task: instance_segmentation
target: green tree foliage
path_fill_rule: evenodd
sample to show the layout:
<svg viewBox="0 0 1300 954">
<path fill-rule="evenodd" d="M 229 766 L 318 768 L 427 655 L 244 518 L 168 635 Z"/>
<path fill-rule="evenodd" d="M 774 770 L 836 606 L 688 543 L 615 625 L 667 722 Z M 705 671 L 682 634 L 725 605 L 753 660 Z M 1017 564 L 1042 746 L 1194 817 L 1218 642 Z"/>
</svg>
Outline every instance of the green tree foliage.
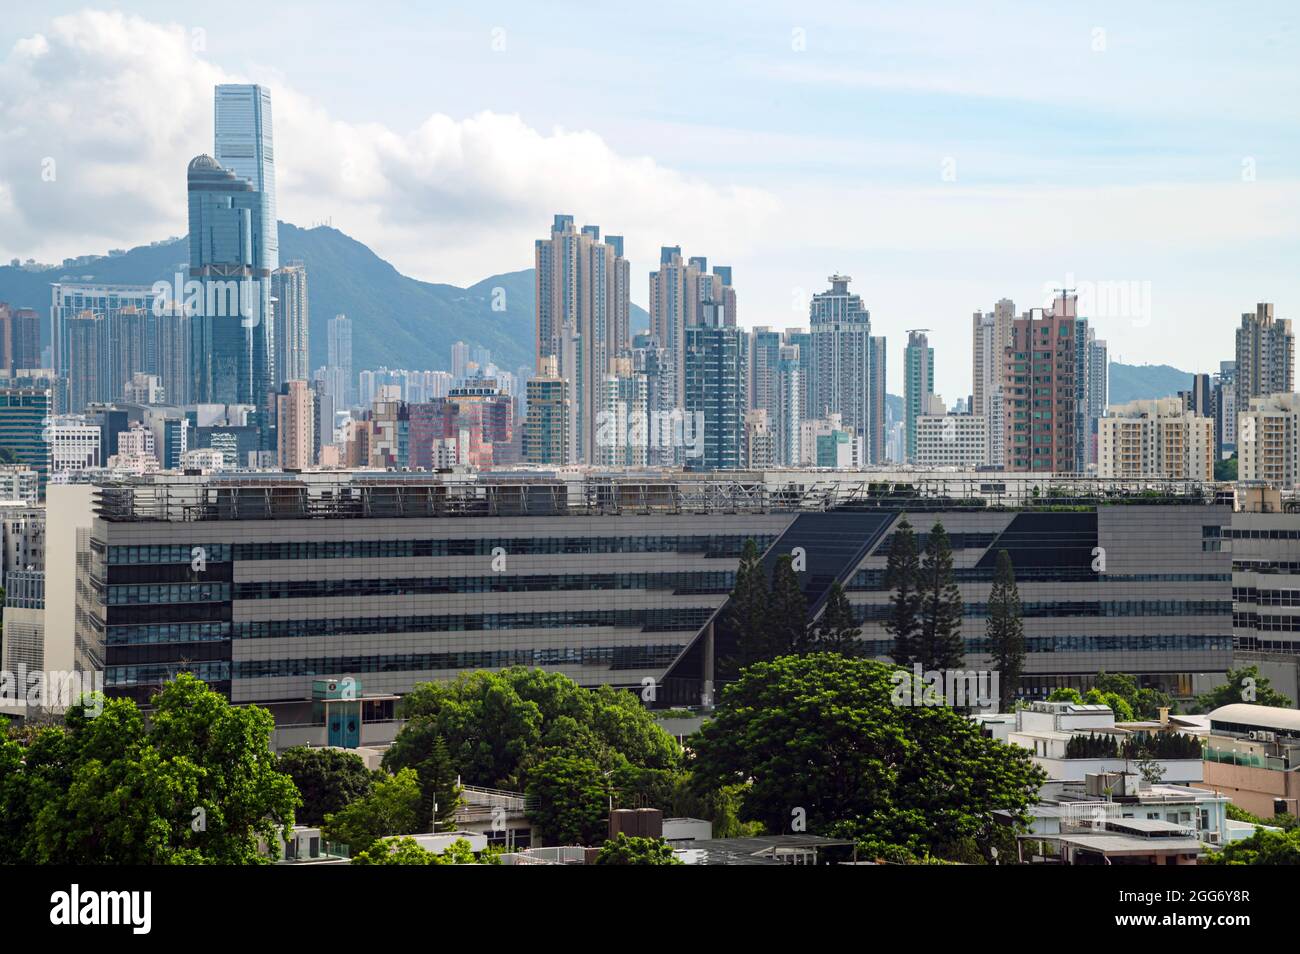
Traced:
<svg viewBox="0 0 1300 954">
<path fill-rule="evenodd" d="M 1229 843 L 1221 852 L 1210 851 L 1202 863 L 1220 865 L 1300 865 L 1300 827 L 1280 832 L 1259 829 L 1249 838 Z"/>
<path fill-rule="evenodd" d="M 600 865 L 678 865 L 682 864 L 673 851 L 662 839 L 632 836 L 620 832 L 612 838 L 607 840 L 600 849 L 594 863 Z"/>
<path fill-rule="evenodd" d="M 553 756 L 530 771 L 526 794 L 529 804 L 529 815 L 534 825 L 535 834 L 545 843 L 551 845 L 591 845 L 603 841 L 608 829 L 609 783 L 598 765 L 590 759 L 570 756 Z"/>
<path fill-rule="evenodd" d="M 1069 702 L 1077 704 L 1083 704 L 1083 698 L 1077 689 L 1070 687 L 1060 687 L 1053 690 L 1046 699 L 1050 702 Z"/>
<path fill-rule="evenodd" d="M 994 669 L 999 675 L 999 712 L 1009 712 L 1017 695 L 1024 664 L 1026 650 L 1022 616 L 1022 608 L 1009 551 L 1003 549 L 998 551 L 995 577 L 989 600 L 989 614 L 986 625 L 986 636 L 989 652 L 993 659 Z"/>
<path fill-rule="evenodd" d="M 918 659 L 918 643 L 920 631 L 921 595 L 919 591 L 920 564 L 915 535 L 905 516 L 898 524 L 891 537 L 891 546 L 885 573 L 885 585 L 891 592 L 888 615 L 883 626 L 894 639 L 892 657 L 899 666 L 909 666 Z"/>
<path fill-rule="evenodd" d="M 1105 705 L 1112 709 L 1116 722 L 1129 722 L 1134 721 L 1135 715 L 1132 707 L 1126 699 L 1114 692 L 1104 692 L 1095 687 L 1090 689 L 1083 697 L 1084 704 L 1095 705 Z"/>
<path fill-rule="evenodd" d="M 742 785 L 741 819 L 760 822 L 771 832 L 791 832 L 792 819 L 803 817 L 809 833 L 839 831 L 863 841 L 900 846 L 912 855 L 940 855 L 965 842 L 985 850 L 996 837 L 991 811 L 1006 808 L 1022 818 L 1044 778 L 1027 751 L 983 736 L 972 721 L 945 707 L 893 705 L 894 667 L 828 653 L 782 658 L 753 666 L 724 691 L 717 713 L 695 739 L 694 783 L 713 788 Z"/>
<path fill-rule="evenodd" d="M 1103 693 L 1113 693 L 1124 699 L 1129 705 L 1133 713 L 1133 717 L 1139 720 L 1157 720 L 1160 708 L 1167 708 L 1171 712 L 1177 712 L 1177 706 L 1172 696 L 1159 690 L 1138 687 L 1136 677 L 1121 673 L 1107 673 L 1102 671 L 1094 678 L 1093 687 Z"/>
<path fill-rule="evenodd" d="M 421 819 L 433 819 L 436 812 L 436 822 L 439 829 L 445 829 L 453 826 L 456 811 L 462 801 L 461 789 L 444 740 L 435 736 L 428 756 L 416 766 L 421 795 Z"/>
<path fill-rule="evenodd" d="M 1236 454 L 1226 459 L 1216 460 L 1214 463 L 1214 480 L 1223 482 L 1234 481 L 1238 480 L 1238 459 Z"/>
<path fill-rule="evenodd" d="M 735 678 L 741 669 L 758 660 L 770 658 L 773 649 L 770 644 L 769 611 L 770 597 L 768 583 L 762 567 L 761 555 L 754 540 L 748 539 L 744 544 L 734 586 L 721 621 L 721 626 L 734 650 L 718 663 L 719 677 L 724 682 Z"/>
<path fill-rule="evenodd" d="M 1288 708 L 1293 706 L 1292 700 L 1271 687 L 1270 680 L 1260 674 L 1256 665 L 1228 671 L 1225 684 L 1195 698 L 1188 709 L 1195 713 L 1207 713 L 1227 704 L 1241 703 Z"/>
<path fill-rule="evenodd" d="M 499 864 L 499 851 L 485 851 L 476 857 L 469 842 L 462 838 L 456 839 L 440 854 L 424 849 L 412 836 L 378 838 L 366 851 L 359 853 L 353 857 L 352 864 L 367 865 L 407 865 L 422 866 L 478 864 Z"/>
<path fill-rule="evenodd" d="M 422 816 L 419 777 L 414 769 L 403 768 L 394 776 L 378 780 L 368 794 L 352 802 L 338 812 L 325 816 L 322 828 L 327 840 L 347 844 L 354 855 L 365 852 L 379 839 L 385 836 L 401 835 L 427 831 L 430 827 L 430 820 Z"/>
<path fill-rule="evenodd" d="M 303 804 L 296 814 L 298 824 L 319 827 L 326 815 L 340 811 L 353 801 L 370 793 L 375 780 L 375 773 L 366 768 L 364 761 L 357 754 L 336 749 L 300 746 L 288 749 L 279 754 L 278 768 L 289 775 L 302 797 Z"/>
<path fill-rule="evenodd" d="M 851 605 L 843 588 L 839 582 L 833 582 L 829 590 L 825 606 L 812 632 L 810 650 L 817 652 L 834 652 L 844 656 L 857 657 L 864 655 L 864 650 L 860 641 L 861 629 L 857 622 Z"/>
<path fill-rule="evenodd" d="M 259 838 L 274 844 L 278 835 L 287 835 L 300 799 L 290 777 L 279 771 L 268 744 L 274 721 L 266 710 L 252 706 L 235 707 L 192 675 L 181 674 L 151 699 L 154 707 L 148 727 L 133 701 L 94 696 L 69 708 L 64 726 L 40 728 L 26 745 L 12 738 L 0 744 L 0 862 L 53 864 L 246 864 L 268 861 L 258 850 Z"/>
<path fill-rule="evenodd" d="M 583 689 L 563 674 L 516 667 L 497 672 L 465 673 L 452 682 L 419 685 L 401 701 L 401 715 L 408 720 L 383 758 L 387 770 L 421 766 L 431 755 L 438 737 L 445 741 L 450 761 L 466 784 L 522 791 L 531 768 L 555 754 L 582 754 L 608 770 L 628 764 L 644 768 L 677 768 L 681 760 L 680 746 L 660 726 L 635 694 L 604 687 L 594 691 Z"/>
<path fill-rule="evenodd" d="M 963 668 L 964 655 L 961 628 L 963 606 L 959 591 L 954 580 L 951 543 L 941 523 L 936 523 L 929 534 L 921 563 L 919 590 L 921 594 L 920 626 L 914 662 L 919 662 L 924 670 L 951 670 Z"/>
<path fill-rule="evenodd" d="M 782 555 L 777 559 L 773 571 L 768 623 L 770 654 L 768 658 L 806 651 L 808 638 L 808 605 L 790 555 Z"/>
</svg>

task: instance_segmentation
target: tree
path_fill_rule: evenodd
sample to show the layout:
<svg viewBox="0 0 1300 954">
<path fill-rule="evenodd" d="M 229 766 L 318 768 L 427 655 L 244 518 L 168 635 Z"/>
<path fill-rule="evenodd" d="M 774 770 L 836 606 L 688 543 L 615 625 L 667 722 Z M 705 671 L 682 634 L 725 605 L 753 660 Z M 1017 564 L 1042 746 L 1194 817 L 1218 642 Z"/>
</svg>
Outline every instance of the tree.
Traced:
<svg viewBox="0 0 1300 954">
<path fill-rule="evenodd" d="M 421 796 L 420 803 L 421 819 L 424 824 L 435 824 L 444 830 L 453 827 L 457 809 L 461 803 L 461 787 L 458 782 L 457 774 L 451 763 L 445 741 L 440 737 L 435 737 L 429 755 L 416 766 Z"/>
<path fill-rule="evenodd" d="M 526 792 L 529 805 L 529 816 L 540 839 L 550 845 L 590 845 L 602 840 L 607 831 L 607 815 L 610 790 L 605 777 L 598 765 L 589 759 L 569 756 L 556 756 L 540 764 L 531 772 Z"/>
<path fill-rule="evenodd" d="M 728 600 L 721 622 L 728 644 L 734 646 L 734 653 L 728 654 L 719 667 L 719 675 L 725 682 L 735 678 L 740 669 L 757 660 L 768 658 L 772 655 L 769 639 L 769 597 L 768 584 L 757 545 L 753 539 L 747 539 L 744 545 L 733 589 Z"/>
<path fill-rule="evenodd" d="M 670 846 L 661 839 L 656 838 L 629 836 L 620 831 L 600 848 L 594 863 L 598 865 L 678 865 L 682 864 Z"/>
<path fill-rule="evenodd" d="M 274 719 L 260 706 L 235 707 L 190 674 L 180 674 L 155 695 L 148 727 L 134 701 L 91 695 L 68 708 L 63 725 L 40 727 L 27 744 L 12 739 L 0 744 L 0 860 L 44 864 L 244 864 L 270 861 L 259 850 L 259 841 L 274 843 L 278 834 L 286 837 L 300 799 L 289 776 L 279 771 L 269 744 Z"/>
<path fill-rule="evenodd" d="M 1099 704 L 1110 707 L 1117 722 L 1129 722 L 1134 721 L 1135 715 L 1131 706 L 1126 699 L 1114 692 L 1103 692 L 1095 687 L 1087 691 L 1083 698 L 1084 704 L 1094 705 Z"/>
<path fill-rule="evenodd" d="M 741 819 L 761 822 L 770 833 L 788 832 L 798 820 L 810 833 L 840 831 L 859 840 L 882 839 L 917 854 L 941 854 L 968 840 L 982 851 L 992 845 L 997 834 L 991 811 L 1006 809 L 1022 819 L 1044 778 L 1028 751 L 983 736 L 974 722 L 947 707 L 895 706 L 892 697 L 896 667 L 826 652 L 756 664 L 724 691 L 717 712 L 694 739 L 696 755 L 692 775 L 696 785 L 714 788 L 741 785 Z"/>
<path fill-rule="evenodd" d="M 861 657 L 865 652 L 860 641 L 861 630 L 843 588 L 839 582 L 833 582 L 830 587 L 825 607 L 813 631 L 811 650 L 818 652 L 835 652 L 844 656 Z"/>
<path fill-rule="evenodd" d="M 409 834 L 425 830 L 429 824 L 421 818 L 421 793 L 418 774 L 413 769 L 403 768 L 394 776 L 378 780 L 367 795 L 351 803 L 340 811 L 326 816 L 322 828 L 328 840 L 347 844 L 353 854 L 365 852 L 379 839 L 385 836 Z"/>
<path fill-rule="evenodd" d="M 1192 713 L 1207 713 L 1225 705 L 1244 702 L 1250 704 L 1288 708 L 1292 707 L 1292 700 L 1271 687 L 1270 680 L 1260 674 L 1257 666 L 1250 666 L 1228 671 L 1225 684 L 1195 698 L 1189 708 Z"/>
<path fill-rule="evenodd" d="M 1051 692 L 1047 697 L 1047 701 L 1052 702 L 1069 702 L 1082 705 L 1084 701 L 1082 696 L 1077 689 L 1070 687 L 1058 687 Z"/>
<path fill-rule="evenodd" d="M 774 567 L 768 621 L 770 658 L 801 652 L 807 650 L 808 634 L 808 612 L 807 601 L 793 566 L 793 558 L 789 555 L 783 555 L 778 558 Z"/>
<path fill-rule="evenodd" d="M 626 764 L 649 768 L 674 768 L 680 765 L 681 749 L 634 694 L 604 686 L 594 691 L 583 688 L 563 674 L 514 666 L 503 671 L 466 673 L 451 682 L 419 685 L 401 701 L 400 715 L 407 721 L 384 756 L 383 766 L 391 772 L 404 767 L 417 768 L 429 758 L 439 737 L 444 741 L 450 761 L 465 783 L 521 791 L 531 768 L 555 754 L 583 754 L 608 770 Z"/>
<path fill-rule="evenodd" d="M 1022 608 L 1011 559 L 1007 550 L 1001 548 L 998 552 L 994 583 L 990 595 L 986 628 L 988 648 L 999 676 L 999 712 L 1009 712 L 1016 697 L 1024 663 L 1026 647 L 1022 619 Z"/>
<path fill-rule="evenodd" d="M 883 627 L 894 639 L 892 657 L 899 666 L 910 666 L 917 658 L 917 644 L 920 628 L 921 596 L 919 589 L 920 565 L 914 532 L 904 516 L 891 536 L 891 545 L 885 572 L 885 585 L 891 592 L 889 612 Z"/>
<path fill-rule="evenodd" d="M 1226 459 L 1222 459 L 1214 461 L 1214 470 L 1213 477 L 1215 481 L 1223 482 L 1236 481 L 1238 478 L 1238 459 L 1236 454 L 1235 454 Z"/>
<path fill-rule="evenodd" d="M 338 812 L 352 802 L 370 793 L 377 774 L 366 768 L 364 761 L 355 753 L 329 748 L 312 748 L 300 746 L 281 751 L 278 761 L 279 769 L 289 775 L 302 797 L 303 805 L 296 815 L 297 823 L 309 826 L 320 826 L 326 815 Z"/>
<path fill-rule="evenodd" d="M 476 857 L 469 842 L 463 838 L 458 838 L 445 848 L 441 854 L 430 851 L 420 846 L 412 836 L 378 838 L 367 850 L 354 855 L 351 863 L 361 865 L 402 865 L 423 866 L 477 864 L 499 864 L 498 852 L 486 851 Z"/>
<path fill-rule="evenodd" d="M 913 661 L 921 664 L 924 670 L 954 670 L 963 667 L 964 648 L 961 636 L 961 624 L 963 609 L 960 593 L 954 581 L 951 543 L 941 523 L 936 522 L 928 537 L 921 564 L 919 589 L 921 596 L 920 629 Z"/>
<path fill-rule="evenodd" d="M 1292 828 L 1282 832 L 1259 829 L 1249 838 L 1229 843 L 1221 852 L 1210 851 L 1203 863 L 1219 865 L 1300 865 L 1300 828 Z"/>
</svg>

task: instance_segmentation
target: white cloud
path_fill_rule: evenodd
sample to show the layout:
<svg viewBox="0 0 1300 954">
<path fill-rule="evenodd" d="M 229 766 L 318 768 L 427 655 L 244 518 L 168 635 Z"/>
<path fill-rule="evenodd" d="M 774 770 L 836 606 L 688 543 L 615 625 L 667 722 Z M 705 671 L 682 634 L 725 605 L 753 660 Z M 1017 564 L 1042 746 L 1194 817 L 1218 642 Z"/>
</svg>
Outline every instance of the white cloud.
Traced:
<svg viewBox="0 0 1300 954">
<path fill-rule="evenodd" d="M 632 256 L 651 260 L 659 242 L 744 249 L 776 211 L 777 201 L 760 189 L 716 186 L 663 167 L 650 158 L 619 155 L 592 131 L 534 130 L 519 117 L 486 112 L 462 119 L 435 113 L 410 132 L 337 120 L 326 108 L 289 86 L 273 86 L 279 217 L 303 225 L 328 219 L 413 276 L 467 284 L 494 272 L 530 265 L 533 239 L 543 234 L 553 213 L 563 211 L 627 236 Z M 18 41 L 0 64 L 0 210 L 6 212 L 0 254 L 50 260 L 185 232 L 184 170 L 190 157 L 212 149 L 212 88 L 216 83 L 258 79 L 232 75 L 201 58 L 187 29 L 118 14 L 88 11 L 55 19 L 46 32 Z M 53 182 L 41 174 L 53 159 Z"/>
</svg>

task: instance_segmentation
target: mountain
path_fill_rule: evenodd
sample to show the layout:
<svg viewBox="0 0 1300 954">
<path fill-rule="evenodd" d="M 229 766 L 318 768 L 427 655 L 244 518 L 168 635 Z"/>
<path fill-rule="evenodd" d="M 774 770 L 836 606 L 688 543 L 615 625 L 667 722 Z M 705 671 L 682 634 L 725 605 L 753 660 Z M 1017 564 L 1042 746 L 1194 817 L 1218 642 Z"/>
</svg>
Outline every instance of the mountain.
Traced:
<svg viewBox="0 0 1300 954">
<path fill-rule="evenodd" d="M 281 262 L 302 260 L 308 268 L 311 356 L 311 368 L 326 363 L 326 322 L 340 312 L 354 320 L 353 361 L 355 369 L 383 366 L 417 369 L 448 369 L 452 344 L 459 340 L 489 349 L 496 363 L 508 371 L 534 362 L 535 297 L 534 270 L 529 269 L 492 276 L 467 288 L 426 282 L 405 276 L 360 242 L 329 226 L 305 229 L 281 221 L 279 228 Z M 178 270 L 184 276 L 188 251 L 183 238 L 131 250 L 80 265 L 30 272 L 10 266 L 0 266 L 0 300 L 48 314 L 51 281 L 91 281 L 147 285 L 160 280 L 173 281 Z M 633 304 L 632 327 L 638 329 L 649 325 L 646 311 Z"/>
<path fill-rule="evenodd" d="M 1183 371 L 1167 365 L 1133 365 L 1111 362 L 1109 366 L 1109 404 L 1121 404 L 1133 401 L 1177 396 L 1178 392 L 1190 389 L 1193 376 L 1192 372 Z"/>
</svg>

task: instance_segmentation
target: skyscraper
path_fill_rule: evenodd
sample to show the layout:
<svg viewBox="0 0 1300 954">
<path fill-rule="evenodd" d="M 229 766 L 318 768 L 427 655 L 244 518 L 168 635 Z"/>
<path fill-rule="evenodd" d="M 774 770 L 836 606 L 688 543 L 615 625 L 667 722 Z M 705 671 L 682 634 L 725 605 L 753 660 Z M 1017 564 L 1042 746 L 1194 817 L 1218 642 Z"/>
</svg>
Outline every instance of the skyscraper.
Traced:
<svg viewBox="0 0 1300 954">
<path fill-rule="evenodd" d="M 244 353 L 242 359 L 241 403 L 252 403 L 259 409 L 255 422 L 263 426 L 278 376 L 277 372 L 270 281 L 271 274 L 279 267 L 278 230 L 271 95 L 268 89 L 256 84 L 220 84 L 214 90 L 214 150 L 216 163 L 248 184 L 259 200 L 249 208 L 249 220 L 251 260 L 246 264 L 254 287 L 256 315 L 244 314 L 242 324 Z M 191 268 L 196 264 L 192 255 Z"/>
<path fill-rule="evenodd" d="M 717 301 L 703 304 L 702 322 L 685 329 L 685 395 L 686 427 L 690 429 L 694 445 L 684 457 L 687 469 L 707 471 L 739 468 L 743 462 L 741 450 L 745 409 L 745 395 L 742 333 L 740 329 L 725 325 L 725 306 Z"/>
<path fill-rule="evenodd" d="M 587 225 L 578 230 L 571 215 L 555 215 L 549 237 L 535 242 L 536 288 L 536 355 L 539 369 L 546 358 L 555 357 L 557 374 L 569 382 L 573 413 L 570 420 L 570 459 L 588 464 L 595 461 L 595 441 L 605 379 L 614 358 L 627 353 L 630 347 L 630 267 L 623 255 L 623 237 L 610 235 L 602 241 L 599 226 Z"/>
<path fill-rule="evenodd" d="M 825 419 L 832 413 L 838 413 L 844 429 L 860 440 L 866 453 L 859 459 L 880 460 L 880 450 L 871 446 L 874 432 L 883 430 L 882 410 L 874 407 L 871 356 L 874 349 L 879 359 L 884 350 L 884 339 L 879 337 L 873 345 L 869 311 L 865 309 L 860 296 L 847 291 L 851 278 L 843 275 L 831 275 L 829 290 L 813 295 L 810 305 L 810 327 L 811 359 L 804 367 L 811 377 L 812 406 L 805 409 L 804 420 Z"/>
<path fill-rule="evenodd" d="M 731 268 L 717 265 L 710 275 L 707 258 L 698 256 L 684 259 L 680 246 L 663 246 L 658 270 L 650 273 L 649 282 L 650 330 L 664 348 L 666 357 L 664 372 L 669 382 L 667 390 L 673 401 L 672 408 L 684 407 L 685 384 L 683 374 L 685 355 L 685 329 L 702 323 L 704 303 L 717 303 L 722 309 L 724 326 L 735 326 L 735 292 L 731 282 Z"/>
<path fill-rule="evenodd" d="M 905 440 L 904 453 L 908 462 L 915 462 L 917 454 L 917 421 L 920 416 L 931 413 L 931 397 L 934 393 L 934 353 L 923 330 L 911 330 L 904 358 L 904 388 Z"/>
<path fill-rule="evenodd" d="M 1012 322 L 1010 340 L 1004 355 L 1004 466 L 1007 471 L 1073 472 L 1076 468 L 1076 420 L 1079 397 L 1076 391 L 1076 376 L 1079 363 L 1077 345 L 1076 296 L 1064 291 L 1058 293 L 1051 309 L 1036 308 Z"/>
<path fill-rule="evenodd" d="M 569 441 L 571 406 L 568 381 L 559 375 L 556 358 L 549 356 L 539 362 L 538 373 L 527 382 L 527 408 L 523 439 L 523 457 L 527 463 L 562 466 L 572 462 L 569 457 Z"/>
<path fill-rule="evenodd" d="M 251 184 L 218 164 L 211 156 L 201 155 L 191 161 L 188 169 L 190 276 L 202 285 L 201 299 L 191 320 L 193 344 L 192 381 L 196 400 L 204 403 L 249 404 L 265 410 L 269 397 L 271 339 L 266 318 L 269 313 L 269 271 L 265 266 L 266 256 L 261 246 L 262 197 Z"/>
<path fill-rule="evenodd" d="M 327 324 L 327 388 L 335 398 L 337 408 L 351 405 L 353 390 L 352 324 L 345 314 L 338 314 Z"/>
<path fill-rule="evenodd" d="M 1274 306 L 1270 303 L 1258 303 L 1254 313 L 1244 313 L 1236 333 L 1235 402 L 1239 415 L 1250 410 L 1252 398 L 1280 393 L 1291 393 L 1294 389 L 1294 337 L 1291 320 L 1274 318 Z"/>
<path fill-rule="evenodd" d="M 277 385 L 292 380 L 306 380 L 310 378 L 309 351 L 309 317 L 307 271 L 303 262 L 293 262 L 275 270 L 272 275 L 273 314 L 277 380 Z"/>
<path fill-rule="evenodd" d="M 1015 318 L 1015 305 L 1010 299 L 1003 298 L 988 312 L 975 312 L 972 321 L 972 335 L 973 381 L 971 414 L 985 417 L 988 444 L 986 458 L 987 463 L 999 467 L 1003 464 L 1004 436 L 1002 398 L 1004 352 L 1010 339 L 1011 324 Z"/>
<path fill-rule="evenodd" d="M 302 471 L 313 464 L 317 436 L 314 419 L 314 398 L 305 380 L 292 380 L 282 384 L 276 399 L 276 430 L 278 463 L 281 469 Z"/>
</svg>

